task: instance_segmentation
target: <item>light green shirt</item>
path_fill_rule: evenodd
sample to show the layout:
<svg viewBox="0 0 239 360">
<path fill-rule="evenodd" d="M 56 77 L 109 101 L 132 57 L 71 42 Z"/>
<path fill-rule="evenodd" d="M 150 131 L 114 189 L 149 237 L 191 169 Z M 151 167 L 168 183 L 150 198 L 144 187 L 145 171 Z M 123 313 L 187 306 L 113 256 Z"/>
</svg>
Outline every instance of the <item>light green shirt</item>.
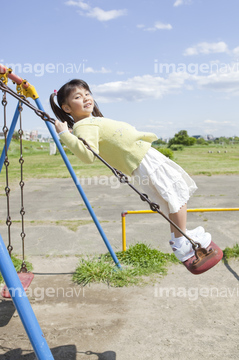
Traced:
<svg viewBox="0 0 239 360">
<path fill-rule="evenodd" d="M 60 138 L 69 149 L 81 160 L 85 163 L 92 163 L 95 159 L 94 154 L 89 150 L 85 146 L 77 137 L 80 137 L 87 141 L 91 148 L 113 167 L 130 176 L 134 170 L 138 167 L 151 145 L 153 141 L 157 140 L 157 136 L 153 133 L 141 132 L 137 131 L 134 127 L 124 122 L 117 121 L 101 117 L 89 117 L 75 123 L 73 127 L 73 133 L 67 131 L 60 134 Z"/>
</svg>

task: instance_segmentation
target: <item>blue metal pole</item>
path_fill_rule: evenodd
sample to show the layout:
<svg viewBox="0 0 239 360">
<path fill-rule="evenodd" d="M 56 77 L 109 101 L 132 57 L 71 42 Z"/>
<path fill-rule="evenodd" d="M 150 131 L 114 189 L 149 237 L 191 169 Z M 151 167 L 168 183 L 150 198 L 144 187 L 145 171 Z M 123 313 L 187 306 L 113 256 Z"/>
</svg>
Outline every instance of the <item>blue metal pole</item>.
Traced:
<svg viewBox="0 0 239 360">
<path fill-rule="evenodd" d="M 14 304 L 17 311 L 23 324 L 38 360 L 54 360 L 54 359 L 45 339 L 35 315 L 25 292 L 12 262 L 4 243 L 0 234 L 0 271 L 8 288 Z"/>
<path fill-rule="evenodd" d="M 56 144 L 59 151 L 76 186 L 89 212 L 91 216 L 94 221 L 97 228 L 101 236 L 116 265 L 121 269 L 121 266 L 118 259 L 111 246 L 98 220 L 85 194 L 75 173 L 72 167 L 58 138 L 54 129 L 50 122 L 46 121 L 46 124 L 51 135 Z M 44 109 L 41 103 L 39 97 L 38 99 L 34 99 L 37 105 L 40 110 L 44 111 Z"/>
<path fill-rule="evenodd" d="M 10 128 L 8 132 L 7 141 L 7 151 L 8 149 L 14 132 L 19 115 L 19 109 L 18 111 L 19 105 L 20 104 L 18 104 L 16 109 L 14 115 Z M 5 144 L 3 149 L 0 160 L 0 174 L 4 163 L 5 157 Z"/>
</svg>

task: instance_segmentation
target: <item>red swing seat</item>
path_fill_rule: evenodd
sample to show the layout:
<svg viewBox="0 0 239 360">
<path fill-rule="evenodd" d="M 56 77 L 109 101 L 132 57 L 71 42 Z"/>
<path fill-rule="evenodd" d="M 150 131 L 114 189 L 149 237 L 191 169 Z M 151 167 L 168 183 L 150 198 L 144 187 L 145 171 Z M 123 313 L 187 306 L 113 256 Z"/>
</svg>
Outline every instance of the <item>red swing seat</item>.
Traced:
<svg viewBox="0 0 239 360">
<path fill-rule="evenodd" d="M 215 266 L 222 258 L 223 257 L 223 253 L 221 249 L 220 249 L 212 240 L 210 244 L 205 250 L 204 248 L 200 248 L 196 250 L 196 254 L 195 255 L 184 262 L 183 263 L 186 268 L 192 273 L 196 275 L 199 274 L 203 273 Z"/>
<path fill-rule="evenodd" d="M 30 285 L 34 277 L 34 274 L 30 272 L 19 272 L 18 275 L 24 290 L 25 292 Z M 1 293 L 2 297 L 7 298 L 11 298 L 10 292 L 8 290 L 7 286 L 5 285 Z"/>
</svg>

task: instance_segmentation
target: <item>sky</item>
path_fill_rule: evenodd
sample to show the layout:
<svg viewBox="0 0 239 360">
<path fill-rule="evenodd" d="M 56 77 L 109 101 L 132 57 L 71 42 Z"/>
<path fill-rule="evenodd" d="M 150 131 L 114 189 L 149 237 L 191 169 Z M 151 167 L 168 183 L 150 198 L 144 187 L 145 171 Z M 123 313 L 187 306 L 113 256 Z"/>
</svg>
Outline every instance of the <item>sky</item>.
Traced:
<svg viewBox="0 0 239 360">
<path fill-rule="evenodd" d="M 128 122 L 139 130 L 153 132 L 160 138 L 169 138 L 181 130 L 186 130 L 190 136 L 196 135 L 231 136 L 239 136 L 239 27 L 238 22 L 239 4 L 238 0 L 93 0 L 50 0 L 32 1 L 2 0 L 1 5 L 1 13 L 7 15 L 1 17 L 0 27 L 3 41 L 0 52 L 0 63 L 13 68 L 14 72 L 34 85 L 45 110 L 53 117 L 49 104 L 49 95 L 71 79 L 78 78 L 85 80 L 89 84 L 94 97 L 105 117 Z M 48 133 L 45 123 L 30 110 L 24 108 L 23 117 L 23 130 L 37 130 L 46 137 Z M 8 118 L 10 122 L 17 102 L 9 97 Z M 14 90 L 15 86 L 10 81 L 8 85 Z M 0 128 L 3 119 L 0 112 Z"/>
</svg>

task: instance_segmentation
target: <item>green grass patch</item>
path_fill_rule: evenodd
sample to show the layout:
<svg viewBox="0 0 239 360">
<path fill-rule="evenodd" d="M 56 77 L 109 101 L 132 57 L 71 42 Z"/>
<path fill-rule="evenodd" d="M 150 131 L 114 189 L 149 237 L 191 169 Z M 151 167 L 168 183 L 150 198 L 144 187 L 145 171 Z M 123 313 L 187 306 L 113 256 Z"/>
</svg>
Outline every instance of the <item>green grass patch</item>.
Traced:
<svg viewBox="0 0 239 360">
<path fill-rule="evenodd" d="M 239 256 L 239 245 L 237 244 L 232 247 L 233 248 L 226 247 L 224 251 L 223 250 L 224 258 L 224 259 L 229 260 L 227 259 L 234 258 L 238 258 Z"/>
<path fill-rule="evenodd" d="M 146 284 L 149 280 L 153 281 L 153 275 L 162 276 L 166 275 L 168 266 L 173 263 L 179 263 L 174 254 L 166 254 L 156 249 L 152 249 L 146 244 L 139 243 L 131 247 L 124 252 L 116 252 L 116 255 L 119 260 L 123 270 L 118 269 L 112 259 L 109 253 L 98 257 L 89 257 L 86 259 L 81 259 L 77 268 L 73 276 L 73 280 L 79 284 L 84 285 L 94 282 L 95 283 L 104 283 L 114 287 L 120 287 L 134 285 L 141 285 Z"/>
<path fill-rule="evenodd" d="M 221 174 L 230 175 L 239 174 L 239 145 L 232 145 L 224 146 L 212 144 L 207 146 L 201 145 L 196 145 L 189 147 L 184 147 L 184 150 L 179 152 L 174 152 L 174 161 L 180 165 L 183 169 L 191 175 L 204 175 L 208 176 Z"/>
<path fill-rule="evenodd" d="M 16 258 L 18 257 L 12 255 L 11 258 L 12 261 L 15 268 L 17 272 L 21 270 L 22 260 L 23 259 Z M 28 271 L 31 271 L 33 268 L 32 264 L 26 261 L 25 262 L 26 266 Z M 4 281 L 2 276 L 0 272 L 0 283 L 3 283 Z"/>
<path fill-rule="evenodd" d="M 206 145 L 196 145 L 188 147 L 185 146 L 183 151 L 173 151 L 174 161 L 178 164 L 191 175 L 206 175 L 208 176 L 218 174 L 239 174 L 239 145 L 229 145 L 225 146 L 212 144 Z M 23 141 L 24 173 L 23 171 L 24 180 L 30 179 L 47 178 L 66 178 L 70 176 L 68 171 L 59 153 L 52 155 L 49 154 L 49 144 L 29 141 Z M 98 159 L 92 164 L 84 164 L 78 158 L 72 154 L 65 148 L 65 151 L 77 177 L 81 178 L 97 176 L 111 176 L 112 172 Z M 19 187 L 20 171 L 19 156 L 20 152 L 19 147 L 19 141 L 12 140 L 10 146 L 8 156 L 10 163 L 9 168 L 9 181 L 12 189 L 12 183 Z M 5 183 L 5 165 L 0 177 L 0 186 L 4 189 Z M 2 150 L 5 141 L 0 140 L 0 150 Z M 166 147 L 161 146 L 161 151 L 167 151 Z"/>
</svg>

